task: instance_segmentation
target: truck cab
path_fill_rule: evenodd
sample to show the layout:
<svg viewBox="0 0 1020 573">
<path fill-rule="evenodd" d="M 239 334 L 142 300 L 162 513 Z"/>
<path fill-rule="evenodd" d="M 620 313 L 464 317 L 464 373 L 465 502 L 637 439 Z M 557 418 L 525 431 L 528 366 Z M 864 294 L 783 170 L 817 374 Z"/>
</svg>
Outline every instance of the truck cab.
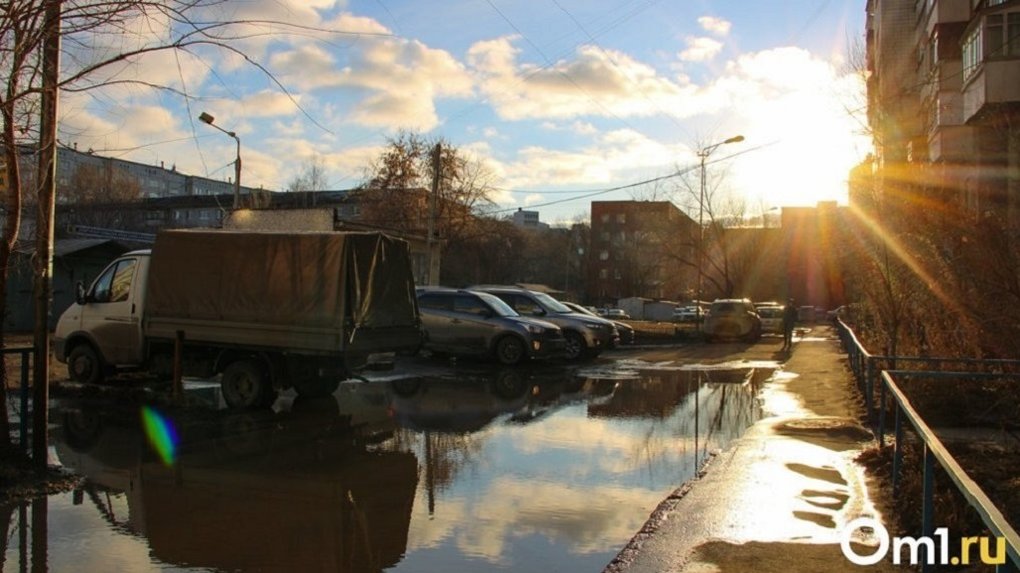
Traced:
<svg viewBox="0 0 1020 573">
<path fill-rule="evenodd" d="M 80 282 L 75 301 L 61 316 L 57 324 L 54 336 L 55 355 L 58 360 L 68 364 L 69 375 L 76 381 L 87 383 L 101 382 L 110 367 L 140 365 L 145 358 L 142 318 L 146 293 L 146 279 L 150 256 L 150 250 L 140 250 L 127 253 L 110 263 L 86 289 Z"/>
</svg>

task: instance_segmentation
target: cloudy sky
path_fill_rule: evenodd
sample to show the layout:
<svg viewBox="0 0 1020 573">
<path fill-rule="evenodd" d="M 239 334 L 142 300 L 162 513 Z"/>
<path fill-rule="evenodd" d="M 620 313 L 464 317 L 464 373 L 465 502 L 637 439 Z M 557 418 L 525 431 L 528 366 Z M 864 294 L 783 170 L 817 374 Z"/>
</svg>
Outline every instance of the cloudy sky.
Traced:
<svg viewBox="0 0 1020 573">
<path fill-rule="evenodd" d="M 710 170 L 725 173 L 724 186 L 754 210 L 834 199 L 846 202 L 846 172 L 870 150 L 861 126 L 861 87 L 846 62 L 848 47 L 863 36 L 864 0 L 665 1 L 661 0 L 347 0 L 233 0 L 202 17 L 284 22 L 304 27 L 247 27 L 236 46 L 272 78 L 235 53 L 203 49 L 193 55 L 163 52 L 109 71 L 110 76 L 172 87 L 172 93 L 119 84 L 113 89 L 66 95 L 61 104 L 60 141 L 99 153 L 223 179 L 233 176 L 234 141 L 196 119 L 201 111 L 214 115 L 217 125 L 237 132 L 242 142 L 242 184 L 280 190 L 314 157 L 323 162 L 332 189 L 346 189 L 361 183 L 370 160 L 400 128 L 442 137 L 484 163 L 495 176 L 498 209 L 535 208 L 550 222 L 587 215 L 590 200 L 648 198 L 648 191 L 600 191 L 665 176 L 697 164 L 696 149 L 740 134 L 746 141 L 714 149 Z M 144 36 L 164 34 L 169 27 L 152 21 L 124 26 Z"/>
</svg>

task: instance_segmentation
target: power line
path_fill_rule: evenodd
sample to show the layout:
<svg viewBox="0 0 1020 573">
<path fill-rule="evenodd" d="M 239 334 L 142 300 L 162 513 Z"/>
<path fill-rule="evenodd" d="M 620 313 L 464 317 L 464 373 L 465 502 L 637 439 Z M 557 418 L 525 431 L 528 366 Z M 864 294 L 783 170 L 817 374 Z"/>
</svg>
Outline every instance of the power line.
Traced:
<svg viewBox="0 0 1020 573">
<path fill-rule="evenodd" d="M 514 211 L 526 207 L 530 209 L 555 205 L 585 199 L 618 191 L 642 186 L 677 177 L 700 168 L 700 164 L 695 164 L 678 170 L 673 173 L 637 182 L 605 189 L 590 191 L 573 191 L 583 193 L 577 196 L 533 205 L 523 205 L 486 212 L 486 214 L 495 214 Z M 763 144 L 706 162 L 707 165 L 729 160 L 733 158 L 777 144 L 779 140 Z M 530 193 L 540 193 L 535 190 Z"/>
</svg>

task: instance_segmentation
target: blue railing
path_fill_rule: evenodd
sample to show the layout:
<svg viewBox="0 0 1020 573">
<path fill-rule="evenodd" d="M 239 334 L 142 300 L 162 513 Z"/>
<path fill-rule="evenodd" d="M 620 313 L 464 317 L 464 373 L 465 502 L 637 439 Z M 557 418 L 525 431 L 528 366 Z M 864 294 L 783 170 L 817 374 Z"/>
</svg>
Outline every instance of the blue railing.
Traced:
<svg viewBox="0 0 1020 573">
<path fill-rule="evenodd" d="M 21 347 L 3 348 L 2 353 L 4 361 L 8 355 L 20 355 L 20 397 L 19 422 L 18 426 L 19 434 L 19 444 L 24 451 L 28 453 L 29 447 L 28 433 L 29 423 L 29 378 L 30 358 L 34 352 L 34 347 L 29 346 L 27 347 Z M 10 432 L 10 428 L 4 428 L 5 431 Z M 7 407 L 6 403 L 2 407 Z M 7 383 L 6 379 L 3 383 Z"/>
<path fill-rule="evenodd" d="M 935 462 L 941 466 L 966 501 L 976 512 L 993 536 L 1004 539 L 1008 557 L 1003 564 L 996 566 L 996 572 L 1016 571 L 1020 566 L 1020 536 L 979 486 L 966 473 L 913 406 L 898 384 L 897 379 L 921 377 L 962 382 L 984 379 L 1019 379 L 1020 360 L 986 360 L 947 358 L 878 356 L 869 354 L 849 327 L 840 321 L 836 327 L 848 356 L 849 366 L 864 397 L 868 420 L 881 446 L 885 444 L 885 419 L 888 397 L 892 397 L 892 405 L 895 417 L 895 445 L 892 474 L 894 496 L 897 490 L 903 464 L 904 436 L 904 421 L 910 424 L 924 445 L 922 480 L 922 512 L 921 535 L 930 538 L 935 534 L 934 497 Z M 928 370 L 892 370 L 885 367 L 922 364 L 938 367 L 953 365 L 969 368 L 965 371 Z M 926 557 L 922 546 L 922 571 L 931 570 L 934 560 Z M 874 397 L 876 382 L 880 391 L 876 406 Z"/>
</svg>

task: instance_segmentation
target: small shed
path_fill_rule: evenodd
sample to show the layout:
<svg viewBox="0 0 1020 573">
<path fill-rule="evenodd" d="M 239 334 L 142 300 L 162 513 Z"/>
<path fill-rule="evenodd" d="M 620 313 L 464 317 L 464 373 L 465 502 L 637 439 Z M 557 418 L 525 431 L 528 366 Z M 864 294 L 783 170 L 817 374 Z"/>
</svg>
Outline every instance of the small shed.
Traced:
<svg viewBox="0 0 1020 573">
<path fill-rule="evenodd" d="M 644 308 L 647 303 L 652 302 L 652 300 L 644 297 L 628 297 L 619 299 L 617 303 L 618 308 L 623 310 L 632 318 L 638 320 L 642 320 L 646 318 Z"/>
<path fill-rule="evenodd" d="M 678 305 L 675 301 L 658 300 L 660 301 L 651 301 L 645 303 L 643 317 L 646 320 L 664 322 L 669 322 L 673 320 L 674 312 Z"/>
<path fill-rule="evenodd" d="M 49 328 L 53 329 L 61 314 L 74 302 L 75 286 L 79 280 L 88 285 L 115 258 L 128 251 L 129 247 L 119 241 L 108 239 L 57 239 L 54 243 L 51 313 L 48 322 Z M 35 255 L 35 245 L 26 243 L 15 249 L 7 279 L 7 314 L 4 326 L 7 332 L 26 332 L 34 329 L 34 281 L 33 262 Z"/>
</svg>

